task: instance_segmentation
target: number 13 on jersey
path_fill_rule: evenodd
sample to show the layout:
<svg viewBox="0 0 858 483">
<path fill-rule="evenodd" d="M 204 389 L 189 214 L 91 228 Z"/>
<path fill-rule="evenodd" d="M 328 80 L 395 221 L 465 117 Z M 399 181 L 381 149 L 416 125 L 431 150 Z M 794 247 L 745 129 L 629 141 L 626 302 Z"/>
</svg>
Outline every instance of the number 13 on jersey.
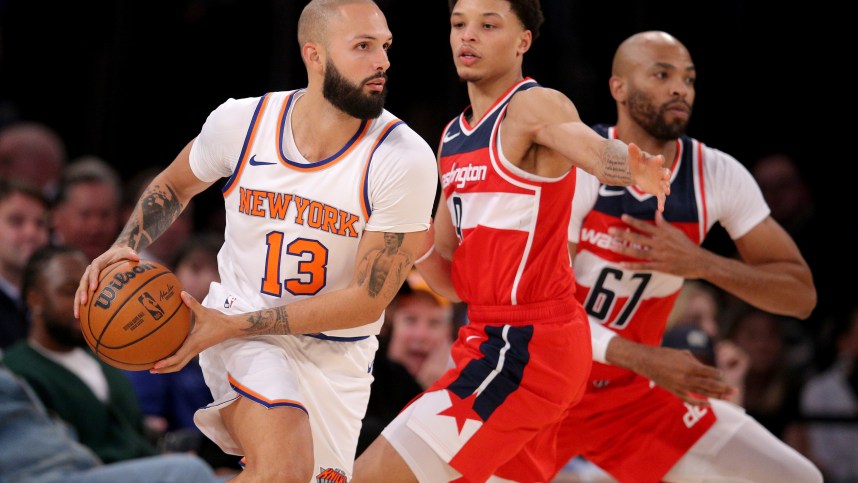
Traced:
<svg viewBox="0 0 858 483">
<path fill-rule="evenodd" d="M 261 292 L 272 296 L 281 297 L 283 288 L 294 295 L 316 295 L 326 284 L 326 274 L 328 258 L 328 249 L 317 240 L 298 238 L 294 239 L 286 246 L 285 254 L 298 258 L 297 264 L 298 268 L 297 272 L 306 278 L 289 278 L 280 283 L 280 267 L 283 251 L 284 233 L 276 231 L 272 231 L 266 235 L 267 248 L 264 278 L 262 277 Z"/>
</svg>

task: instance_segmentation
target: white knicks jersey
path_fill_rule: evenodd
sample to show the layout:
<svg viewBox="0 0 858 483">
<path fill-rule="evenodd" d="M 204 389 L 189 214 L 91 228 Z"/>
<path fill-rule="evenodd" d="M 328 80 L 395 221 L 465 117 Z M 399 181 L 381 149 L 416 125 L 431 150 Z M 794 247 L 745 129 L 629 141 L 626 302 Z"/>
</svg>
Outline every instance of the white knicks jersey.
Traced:
<svg viewBox="0 0 858 483">
<path fill-rule="evenodd" d="M 225 242 L 218 255 L 221 283 L 213 283 L 204 305 L 230 313 L 243 313 L 282 305 L 325 292 L 345 288 L 353 278 L 359 241 L 364 230 L 403 233 L 427 230 L 437 179 L 434 153 L 422 138 L 386 110 L 378 118 L 363 122 L 345 146 L 329 158 L 316 162 L 308 162 L 297 149 L 291 130 L 293 109 L 305 92 L 299 91 L 269 93 L 260 98 L 229 100 L 211 114 L 191 149 L 190 160 L 193 173 L 204 182 L 229 177 L 223 188 L 226 214 Z M 325 332 L 328 337 L 349 338 L 378 334 L 384 316 L 374 323 L 355 328 Z"/>
</svg>

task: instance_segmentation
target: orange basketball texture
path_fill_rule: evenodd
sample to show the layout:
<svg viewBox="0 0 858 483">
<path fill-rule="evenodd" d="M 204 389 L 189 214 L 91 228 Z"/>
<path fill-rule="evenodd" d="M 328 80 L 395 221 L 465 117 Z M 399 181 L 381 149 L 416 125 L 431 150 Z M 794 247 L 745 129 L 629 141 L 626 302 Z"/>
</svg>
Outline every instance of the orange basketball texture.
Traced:
<svg viewBox="0 0 858 483">
<path fill-rule="evenodd" d="M 147 260 L 137 262 L 126 260 L 106 267 L 99 275 L 99 284 L 80 312 L 81 329 L 88 345 L 100 359 L 115 367 L 128 370 L 148 370 L 157 362 L 175 353 L 187 336 L 190 329 L 190 312 L 179 296 L 183 288 L 174 274 L 161 264 Z"/>
</svg>

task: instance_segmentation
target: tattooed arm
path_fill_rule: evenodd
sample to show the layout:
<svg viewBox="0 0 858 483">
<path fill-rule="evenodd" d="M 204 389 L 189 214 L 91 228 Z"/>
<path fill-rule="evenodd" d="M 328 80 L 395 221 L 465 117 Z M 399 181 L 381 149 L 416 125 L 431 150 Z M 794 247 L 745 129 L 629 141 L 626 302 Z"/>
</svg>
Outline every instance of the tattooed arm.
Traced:
<svg viewBox="0 0 858 483">
<path fill-rule="evenodd" d="M 228 315 L 216 310 L 203 307 L 183 292 L 182 297 L 190 308 L 194 319 L 194 326 L 188 338 L 176 354 L 156 364 L 152 372 L 166 373 L 178 371 L 192 358 L 207 348 L 229 338 L 258 335 L 277 335 L 310 334 L 333 330 L 352 328 L 371 323 L 378 319 L 392 300 L 405 280 L 421 247 L 426 231 L 407 233 L 387 233 L 367 231 L 363 233 L 355 262 L 355 273 L 349 285 L 343 289 L 328 292 L 285 305 L 244 314 Z"/>
<path fill-rule="evenodd" d="M 79 307 L 88 300 L 89 294 L 97 285 L 97 278 L 102 269 L 113 263 L 124 259 L 139 260 L 138 252 L 144 249 L 164 233 L 180 214 L 191 198 L 211 185 L 212 183 L 200 181 L 191 171 L 189 157 L 192 141 L 182 150 L 174 161 L 151 182 L 142 195 L 126 225 L 111 248 L 94 260 L 87 268 L 81 280 L 75 296 L 74 313 L 77 318 L 79 314 Z"/>
<path fill-rule="evenodd" d="M 663 167 L 663 157 L 645 154 L 635 145 L 628 145 L 618 140 L 606 140 L 582 122 L 575 107 L 567 97 L 552 89 L 536 88 L 518 93 L 512 98 L 501 129 L 501 138 L 504 154 L 518 166 L 535 174 L 552 177 L 561 176 L 576 166 L 581 168 L 597 177 L 601 183 L 625 186 L 635 184 L 644 191 L 658 197 L 660 210 L 669 191 L 669 170 Z"/>
</svg>

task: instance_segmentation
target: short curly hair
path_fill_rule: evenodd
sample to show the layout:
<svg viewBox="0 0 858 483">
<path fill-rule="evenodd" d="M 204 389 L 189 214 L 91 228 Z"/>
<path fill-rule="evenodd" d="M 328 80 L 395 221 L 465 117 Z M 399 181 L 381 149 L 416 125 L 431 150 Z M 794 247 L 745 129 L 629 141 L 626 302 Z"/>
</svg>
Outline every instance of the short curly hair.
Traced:
<svg viewBox="0 0 858 483">
<path fill-rule="evenodd" d="M 510 5 L 511 9 L 519 19 L 526 30 L 530 30 L 534 40 L 539 37 L 540 28 L 544 21 L 544 18 L 539 0 L 506 0 Z M 449 8 L 451 13 L 459 0 L 448 0 Z"/>
</svg>

